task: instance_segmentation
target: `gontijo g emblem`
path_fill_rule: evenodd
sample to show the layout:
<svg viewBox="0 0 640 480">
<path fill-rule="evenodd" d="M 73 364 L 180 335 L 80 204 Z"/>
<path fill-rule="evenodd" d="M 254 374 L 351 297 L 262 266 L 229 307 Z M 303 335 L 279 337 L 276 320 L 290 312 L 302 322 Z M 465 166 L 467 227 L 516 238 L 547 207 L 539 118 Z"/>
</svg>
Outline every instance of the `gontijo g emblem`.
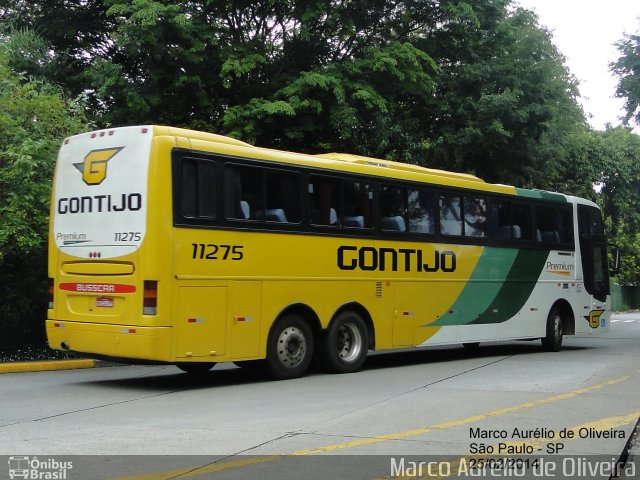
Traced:
<svg viewBox="0 0 640 480">
<path fill-rule="evenodd" d="M 116 147 L 114 148 L 110 148 L 93 150 L 86 155 L 82 163 L 75 163 L 73 164 L 82 174 L 83 181 L 88 185 L 98 185 L 103 182 L 107 174 L 107 164 L 109 160 L 119 153 L 124 147 Z"/>
<path fill-rule="evenodd" d="M 585 319 L 589 321 L 589 324 L 591 328 L 598 328 L 600 325 L 600 321 L 602 314 L 606 311 L 601 309 L 596 309 L 598 310 L 594 310 L 590 311 L 589 315 L 584 317 Z"/>
</svg>

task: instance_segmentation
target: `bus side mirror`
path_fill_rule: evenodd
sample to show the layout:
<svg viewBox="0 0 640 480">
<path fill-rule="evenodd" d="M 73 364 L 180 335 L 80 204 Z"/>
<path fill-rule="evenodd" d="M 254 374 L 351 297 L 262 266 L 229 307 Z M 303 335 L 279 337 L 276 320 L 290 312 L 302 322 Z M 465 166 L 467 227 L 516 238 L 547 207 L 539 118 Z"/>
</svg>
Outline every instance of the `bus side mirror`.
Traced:
<svg viewBox="0 0 640 480">
<path fill-rule="evenodd" d="M 620 272 L 620 260 L 621 260 L 619 247 L 615 246 L 612 246 L 612 259 L 613 261 L 611 266 L 610 267 L 610 274 L 614 276 L 618 275 Z"/>
</svg>

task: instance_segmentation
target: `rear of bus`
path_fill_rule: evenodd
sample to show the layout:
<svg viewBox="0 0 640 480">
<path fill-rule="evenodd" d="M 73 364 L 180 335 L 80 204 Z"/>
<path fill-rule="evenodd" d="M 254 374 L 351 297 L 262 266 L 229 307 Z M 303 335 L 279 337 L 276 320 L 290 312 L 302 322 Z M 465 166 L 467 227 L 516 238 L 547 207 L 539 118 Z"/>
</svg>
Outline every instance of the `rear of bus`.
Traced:
<svg viewBox="0 0 640 480">
<path fill-rule="evenodd" d="M 138 126 L 91 132 L 65 139 L 58 156 L 53 188 L 49 240 L 49 266 L 50 298 L 46 327 L 49 344 L 52 348 L 103 357 L 165 361 L 171 361 L 171 345 L 168 318 L 158 315 L 158 288 L 171 272 L 171 255 L 161 256 L 170 236 L 159 232 L 170 232 L 170 195 L 161 193 L 170 191 L 170 181 L 169 160 L 163 161 L 162 154 L 169 156 L 170 148 L 162 148 L 154 138 L 154 127 Z M 165 178 L 149 187 L 150 168 L 156 178 Z"/>
</svg>

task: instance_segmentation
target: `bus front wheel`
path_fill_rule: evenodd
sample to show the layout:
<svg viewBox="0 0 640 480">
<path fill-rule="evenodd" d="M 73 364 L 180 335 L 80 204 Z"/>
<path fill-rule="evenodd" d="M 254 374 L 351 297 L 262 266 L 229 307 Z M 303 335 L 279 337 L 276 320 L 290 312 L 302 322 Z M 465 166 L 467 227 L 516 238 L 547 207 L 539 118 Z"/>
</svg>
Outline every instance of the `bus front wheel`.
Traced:
<svg viewBox="0 0 640 480">
<path fill-rule="evenodd" d="M 345 311 L 338 315 L 322 338 L 321 346 L 319 354 L 322 364 L 330 370 L 337 373 L 350 373 L 359 370 L 365 362 L 368 350 L 368 330 L 361 316 L 352 311 Z"/>
<path fill-rule="evenodd" d="M 563 321 L 562 316 L 558 308 L 554 307 L 550 311 L 547 319 L 546 336 L 541 339 L 543 350 L 551 352 L 557 352 L 561 350 L 563 335 Z"/>
<path fill-rule="evenodd" d="M 314 342 L 312 330 L 302 316 L 295 314 L 287 314 L 279 319 L 274 326 L 270 334 L 267 349 L 266 368 L 276 379 L 287 379 L 299 377 L 305 374 L 311 362 L 314 348 Z"/>
</svg>

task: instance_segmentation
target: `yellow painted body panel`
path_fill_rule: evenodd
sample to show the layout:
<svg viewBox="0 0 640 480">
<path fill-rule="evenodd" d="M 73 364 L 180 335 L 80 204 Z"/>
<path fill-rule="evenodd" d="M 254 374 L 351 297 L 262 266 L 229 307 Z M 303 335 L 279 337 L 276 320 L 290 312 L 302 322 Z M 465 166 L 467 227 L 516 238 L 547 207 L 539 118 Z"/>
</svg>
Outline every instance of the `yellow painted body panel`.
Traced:
<svg viewBox="0 0 640 480">
<path fill-rule="evenodd" d="M 168 327 L 126 327 L 104 323 L 90 323 L 70 321 L 59 321 L 47 320 L 46 326 L 49 343 L 52 348 L 60 348 L 61 342 L 67 342 L 72 346 L 77 346 L 78 352 L 119 358 L 164 361 L 169 362 L 173 361 L 172 351 L 173 333 L 172 329 Z"/>
<path fill-rule="evenodd" d="M 117 262 L 74 262 L 67 262 L 62 265 L 62 273 L 73 275 L 131 275 L 135 271 L 135 267 L 133 263 Z"/>
</svg>

